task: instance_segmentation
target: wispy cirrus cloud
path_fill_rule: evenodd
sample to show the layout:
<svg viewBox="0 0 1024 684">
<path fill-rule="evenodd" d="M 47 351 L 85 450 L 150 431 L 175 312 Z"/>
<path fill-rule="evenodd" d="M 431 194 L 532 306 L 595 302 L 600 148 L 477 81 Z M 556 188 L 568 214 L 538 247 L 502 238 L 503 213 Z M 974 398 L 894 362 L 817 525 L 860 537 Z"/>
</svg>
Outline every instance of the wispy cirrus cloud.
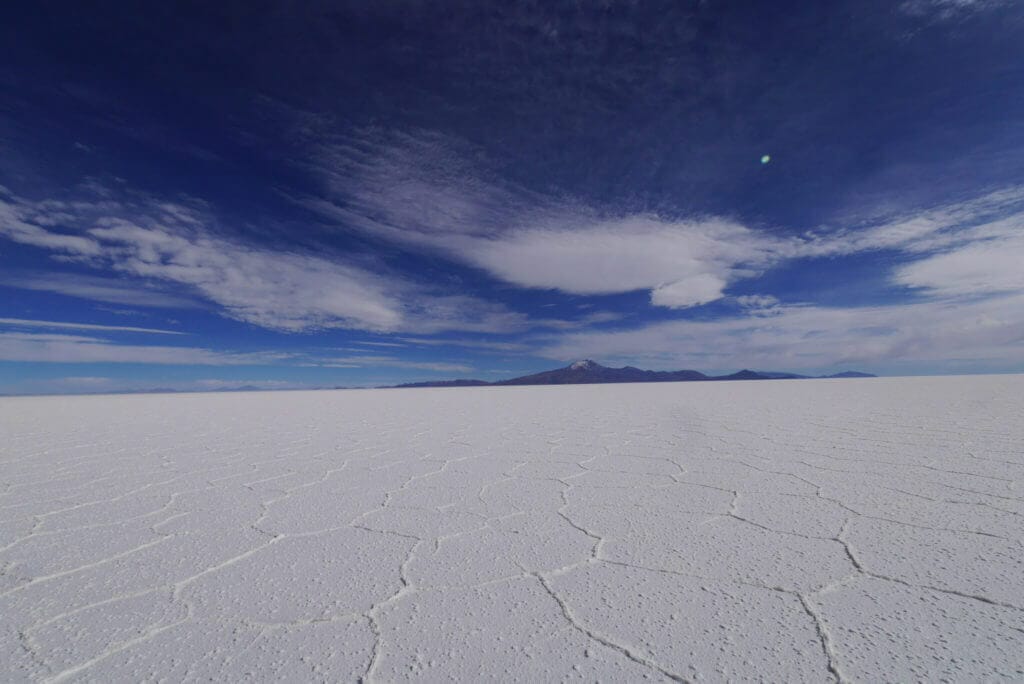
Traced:
<svg viewBox="0 0 1024 684">
<path fill-rule="evenodd" d="M 899 10 L 908 15 L 938 21 L 951 21 L 975 13 L 994 9 L 1013 4 L 1013 0 L 905 0 L 898 5 Z"/>
<path fill-rule="evenodd" d="M 60 330 L 65 329 L 106 332 L 128 332 L 167 335 L 183 335 L 187 333 L 169 330 L 127 326 L 116 326 L 56 321 L 49 321 L 8 318 L 0 318 L 0 327 L 27 328 L 40 328 Z"/>
<path fill-rule="evenodd" d="M 973 243 L 1015 236 L 1024 222 L 1024 186 L 1012 186 L 1006 188 L 985 192 L 973 197 L 961 199 L 937 206 L 894 213 L 868 222 L 858 222 L 850 227 L 826 228 L 819 233 L 810 235 L 797 256 L 818 256 L 841 255 L 883 250 L 898 250 L 912 256 L 965 246 Z"/>
<path fill-rule="evenodd" d="M 745 295 L 736 297 L 736 302 L 744 312 L 750 315 L 761 316 L 768 316 L 778 314 L 781 310 L 779 299 L 771 295 Z"/>
<path fill-rule="evenodd" d="M 903 254 L 902 265 L 946 255 L 936 264 L 969 258 L 948 256 L 963 249 L 966 256 L 1000 247 L 1015 258 L 1024 258 L 1017 236 L 1024 223 L 1024 186 L 1013 186 L 940 206 L 924 208 L 801 234 L 755 228 L 725 217 L 672 218 L 653 213 L 624 213 L 587 206 L 570 198 L 540 195 L 501 181 L 485 168 L 470 162 L 465 144 L 428 132 L 389 135 L 372 130 L 350 140 L 309 140 L 309 157 L 300 164 L 321 181 L 322 196 L 301 198 L 303 204 L 347 229 L 355 228 L 383 239 L 443 254 L 518 286 L 587 295 L 649 290 L 652 305 L 670 308 L 687 308 L 723 298 L 731 285 L 789 261 L 890 251 Z M 929 292 L 950 294 L 968 279 L 951 277 L 943 288 L 933 286 L 920 265 L 892 271 L 892 284 L 925 287 Z"/>
<path fill-rule="evenodd" d="M 311 365 L 323 367 L 358 368 L 371 368 L 380 367 L 413 369 L 440 372 L 467 372 L 472 371 L 474 367 L 463 364 L 442 362 L 405 360 L 392 356 L 357 355 L 353 356 L 334 357 L 316 360 Z"/>
<path fill-rule="evenodd" d="M 407 346 L 404 343 L 398 342 L 364 341 L 355 341 L 354 344 L 366 346 L 377 347 L 400 348 Z"/>
<path fill-rule="evenodd" d="M 7 361 L 57 363 L 126 363 L 168 365 L 262 365 L 282 362 L 293 358 L 293 354 L 278 352 L 233 352 L 194 347 L 155 345 L 123 344 L 92 336 L 43 333 L 0 332 L 0 360 Z"/>
<path fill-rule="evenodd" d="M 0 196 L 0 235 L 19 243 L 65 253 L 80 255 L 99 255 L 100 247 L 96 241 L 74 232 L 53 230 L 50 225 L 60 218 L 71 217 L 62 208 L 55 208 L 54 212 L 47 213 L 41 205 L 36 207 L 37 211 L 31 211 L 32 207 L 12 196 L 4 191 Z"/>
<path fill-rule="evenodd" d="M 431 338 L 405 337 L 402 340 L 411 344 L 431 347 L 444 346 L 462 347 L 490 352 L 511 353 L 528 351 L 531 347 L 527 344 L 519 342 L 504 342 L 488 340 L 482 340 L 459 338 Z"/>
<path fill-rule="evenodd" d="M 243 379 L 203 378 L 195 380 L 130 380 L 101 376 L 66 376 L 55 378 L 42 379 L 25 382 L 18 386 L 19 393 L 28 394 L 86 394 L 130 392 L 139 393 L 167 391 L 186 392 L 214 392 L 248 390 L 269 390 L 316 389 L 316 385 L 305 383 L 274 379 Z"/>
<path fill-rule="evenodd" d="M 375 268 L 338 255 L 257 246 L 226 235 L 206 204 L 162 201 L 143 195 L 125 195 L 115 200 L 107 196 L 87 200 L 30 202 L 16 197 L 0 198 L 0 234 L 14 241 L 51 250 L 62 258 L 147 281 L 175 283 L 218 305 L 226 316 L 273 330 L 296 332 L 335 328 L 427 334 L 448 330 L 475 332 L 515 332 L 555 322 L 537 322 L 502 305 L 470 295 L 446 293 L 433 286 L 411 280 L 378 264 Z M 11 285 L 70 292 L 104 301 L 111 300 L 110 288 L 69 282 L 43 285 L 35 277 Z"/>
<path fill-rule="evenodd" d="M 783 244 L 727 219 L 712 217 L 681 221 L 665 219 L 652 214 L 606 215 L 572 200 L 544 196 L 507 183 L 468 161 L 464 143 L 431 133 L 387 135 L 371 131 L 360 138 L 331 142 L 309 141 L 310 157 L 300 164 L 319 178 L 325 196 L 302 198 L 301 203 L 348 228 L 355 228 L 388 240 L 438 252 L 484 270 L 505 281 L 526 288 L 552 289 L 573 294 L 603 294 L 650 289 L 653 303 L 678 309 L 718 299 L 738 269 L 765 264 Z"/>
<path fill-rule="evenodd" d="M 924 330 L 945 320 L 946 303 L 972 297 L 1002 304 L 982 315 L 986 332 L 970 342 L 981 356 L 1009 356 L 1005 332 L 1014 328 L 1014 294 L 1024 293 L 1019 265 L 1024 259 L 1024 187 L 1010 187 L 942 205 L 792 235 L 754 228 L 720 217 L 677 219 L 647 213 L 610 214 L 569 199 L 541 196 L 504 183 L 465 160 L 465 151 L 434 135 L 330 145 L 330 155 L 310 169 L 326 174 L 328 197 L 302 200 L 346 228 L 474 266 L 514 285 L 587 295 L 647 290 L 655 307 L 684 308 L 723 298 L 731 286 L 792 260 L 888 252 L 899 255 L 890 268 L 891 283 L 931 298 L 934 309 L 897 306 L 850 310 L 784 305 L 767 294 L 735 300 L 746 315 L 709 324 L 678 322 L 678 328 L 647 325 L 633 330 L 572 332 L 621 319 L 621 314 L 603 311 L 571 321 L 532 318 L 472 295 L 437 291 L 384 268 L 375 269 L 342 256 L 296 250 L 282 252 L 230 237 L 207 205 L 192 201 L 168 202 L 141 195 L 107 193 L 87 199 L 31 202 L 7 194 L 0 199 L 0 234 L 85 265 L 110 270 L 142 283 L 174 283 L 219 306 L 226 316 L 271 329 L 294 332 L 345 327 L 383 333 L 430 334 L 453 330 L 474 333 L 560 331 L 565 344 L 543 343 L 544 354 L 568 358 L 626 353 L 614 340 L 632 340 L 637 349 L 677 348 L 688 339 L 685 328 L 701 331 L 700 344 L 766 365 L 777 363 L 796 368 L 824 363 L 825 355 L 782 355 L 783 343 L 797 349 L 819 333 L 807 329 L 814 315 L 839 327 L 857 319 L 828 346 L 833 358 L 847 358 L 840 340 L 848 340 L 855 350 L 885 349 L 896 356 L 911 346 L 962 354 L 964 335 L 937 334 L 931 343 L 919 342 L 902 321 L 915 320 Z M 25 359 L 89 358 L 118 360 L 109 343 L 89 339 L 35 340 L 7 338 L 7 355 Z M 132 349 L 119 358 L 165 363 L 239 363 L 238 355 L 150 347 L 150 353 Z M 466 365 L 365 357 L 334 359 L 336 366 L 375 364 L 453 372 L 470 371 Z M 736 347 L 735 340 L 764 340 L 767 346 Z M 751 318 L 772 319 L 758 327 Z M 493 351 L 520 351 L 506 345 Z"/>
<path fill-rule="evenodd" d="M 1024 292 L 1024 236 L 1016 235 L 969 244 L 935 254 L 898 267 L 894 275 L 895 282 L 911 288 L 917 288 L 930 295 L 952 297 Z"/>
<path fill-rule="evenodd" d="M 270 351 L 241 352 L 182 346 L 129 344 L 112 340 L 108 336 L 132 333 L 180 335 L 174 331 L 134 327 L 0 318 L 0 361 L 59 363 L 117 363 L 169 365 L 233 366 L 246 365 L 290 365 L 332 368 L 400 368 L 444 372 L 469 372 L 473 367 L 460 363 L 422 361 L 389 355 L 367 354 L 325 357 L 303 353 Z M 94 334 L 86 335 L 57 332 L 25 332 L 40 328 L 52 330 L 78 330 Z M 230 381 L 235 386 L 248 383 Z"/>
<path fill-rule="evenodd" d="M 904 261 L 892 267 L 891 279 L 894 284 L 916 289 L 928 296 L 944 298 L 970 297 L 1024 292 L 1024 187 L 1014 187 L 988 193 L 979 197 L 896 218 L 858 233 L 849 233 L 830 239 L 838 250 L 853 253 L 883 249 L 896 249 L 904 254 Z"/>
<path fill-rule="evenodd" d="M 551 338 L 537 350 L 539 355 L 564 361 L 584 357 L 611 360 L 644 360 L 651 365 L 664 368 L 694 367 L 699 369 L 734 368 L 738 360 L 754 368 L 798 369 L 861 364 L 880 369 L 888 364 L 940 362 L 1002 365 L 1024 362 L 1024 293 L 964 301 L 936 300 L 901 304 L 861 307 L 782 306 L 769 317 L 737 317 L 708 321 L 675 321 L 655 323 L 625 331 L 582 331 Z"/>
<path fill-rule="evenodd" d="M 926 362 L 958 359 L 1000 363 L 1020 361 L 1024 339 L 1023 270 L 1024 186 L 1012 186 L 941 204 L 849 222 L 798 235 L 772 232 L 717 217 L 677 220 L 650 214 L 608 216 L 571 201 L 541 197 L 478 174 L 439 139 L 429 135 L 426 142 L 404 139 L 387 143 L 378 157 L 332 168 L 329 189 L 344 206 L 316 198 L 310 205 L 345 224 L 384 238 L 441 252 L 520 286 L 586 294 L 649 290 L 652 304 L 679 309 L 724 297 L 730 285 L 794 260 L 889 253 L 891 285 L 917 289 L 927 300 L 867 307 L 787 306 L 769 293 L 735 299 L 745 315 L 710 321 L 675 321 L 645 325 L 628 330 L 567 332 L 540 343 L 540 354 L 565 361 L 586 356 L 632 360 L 645 357 L 661 366 L 731 367 L 737 360 L 764 367 L 810 368 L 842 363 Z M 333 153 L 368 155 L 366 144 Z"/>
<path fill-rule="evenodd" d="M 154 287 L 150 283 L 136 279 L 129 281 L 122 279 L 55 272 L 25 271 L 6 272 L 0 279 L 0 285 L 7 287 L 27 290 L 49 292 L 92 301 L 147 308 L 191 309 L 202 305 L 194 299 L 169 293 Z"/>
</svg>

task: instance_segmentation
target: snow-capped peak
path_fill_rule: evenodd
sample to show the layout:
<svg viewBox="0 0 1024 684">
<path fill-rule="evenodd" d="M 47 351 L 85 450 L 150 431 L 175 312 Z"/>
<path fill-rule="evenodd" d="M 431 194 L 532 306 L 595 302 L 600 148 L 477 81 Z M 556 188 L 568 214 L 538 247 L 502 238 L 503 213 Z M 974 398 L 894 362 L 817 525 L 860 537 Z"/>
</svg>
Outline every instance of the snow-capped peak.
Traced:
<svg viewBox="0 0 1024 684">
<path fill-rule="evenodd" d="M 588 370 L 597 367 L 598 364 L 591 360 L 587 359 L 574 362 L 569 368 L 572 370 Z"/>
</svg>

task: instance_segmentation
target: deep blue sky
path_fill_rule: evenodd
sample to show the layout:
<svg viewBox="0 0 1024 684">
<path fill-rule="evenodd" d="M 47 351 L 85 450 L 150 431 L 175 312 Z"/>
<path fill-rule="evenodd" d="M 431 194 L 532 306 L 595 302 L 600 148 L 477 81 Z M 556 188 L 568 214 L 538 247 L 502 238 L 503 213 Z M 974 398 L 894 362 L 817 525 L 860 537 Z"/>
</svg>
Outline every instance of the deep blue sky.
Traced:
<svg viewBox="0 0 1024 684">
<path fill-rule="evenodd" d="M 707 2 L 600 2 L 20 3 L 0 9 L 0 392 L 68 392 L 167 387 L 179 389 L 361 385 L 450 377 L 503 378 L 587 357 L 612 365 L 733 371 L 741 367 L 823 373 L 849 368 L 885 373 L 1024 372 L 1024 6 L 1011 0 L 935 0 L 775 3 Z"/>
</svg>

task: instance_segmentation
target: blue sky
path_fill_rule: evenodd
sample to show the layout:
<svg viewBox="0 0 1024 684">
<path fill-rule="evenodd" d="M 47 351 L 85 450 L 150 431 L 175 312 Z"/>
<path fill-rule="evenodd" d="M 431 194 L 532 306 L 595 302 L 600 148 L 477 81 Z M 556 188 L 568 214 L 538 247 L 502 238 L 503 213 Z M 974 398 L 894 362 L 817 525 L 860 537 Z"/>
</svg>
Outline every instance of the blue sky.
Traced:
<svg viewBox="0 0 1024 684">
<path fill-rule="evenodd" d="M 0 10 L 0 392 L 70 392 L 126 389 L 357 386 L 458 377 L 499 379 L 589 358 L 611 365 L 727 372 L 743 368 L 821 373 L 851 368 L 884 374 L 1024 372 L 1024 7 L 993 0 L 782 3 L 707 1 L 688 3 L 383 2 L 146 4 L 20 3 Z"/>
</svg>

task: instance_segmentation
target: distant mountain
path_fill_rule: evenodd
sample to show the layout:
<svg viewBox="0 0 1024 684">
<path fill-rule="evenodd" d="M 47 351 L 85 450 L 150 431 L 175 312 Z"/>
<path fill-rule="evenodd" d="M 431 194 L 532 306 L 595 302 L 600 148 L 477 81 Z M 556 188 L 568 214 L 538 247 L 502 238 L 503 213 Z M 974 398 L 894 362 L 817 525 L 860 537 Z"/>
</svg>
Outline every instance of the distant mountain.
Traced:
<svg viewBox="0 0 1024 684">
<path fill-rule="evenodd" d="M 581 360 L 562 368 L 495 382 L 466 379 L 410 383 L 396 386 L 402 388 L 419 387 L 503 386 L 514 385 L 549 385 L 668 382 L 784 379 L 806 379 L 812 377 L 789 373 L 755 371 L 746 369 L 726 376 L 708 376 L 695 370 L 661 371 L 644 370 L 630 366 L 619 368 L 606 367 L 592 360 Z M 834 378 L 853 378 L 876 377 L 870 374 L 850 371 L 823 377 Z"/>
<path fill-rule="evenodd" d="M 404 388 L 429 387 L 455 387 L 478 386 L 483 386 L 493 384 L 486 381 L 470 379 L 454 379 L 456 380 L 436 381 L 432 381 L 409 383 L 398 385 L 395 387 Z"/>
<path fill-rule="evenodd" d="M 492 383 L 496 385 L 533 385 L 576 384 L 688 381 L 693 380 L 704 380 L 708 377 L 699 372 L 690 370 L 672 371 L 648 371 L 629 366 L 621 368 L 610 368 L 589 360 L 582 360 L 574 363 L 567 367 Z"/>
<path fill-rule="evenodd" d="M 153 394 L 178 393 L 180 390 L 174 388 L 156 387 L 151 388 L 117 390 L 113 393 L 120 394 Z M 104 394 L 105 392 L 100 391 L 98 392 L 88 392 L 83 394 Z"/>
<path fill-rule="evenodd" d="M 750 370 L 745 369 L 732 374 L 724 376 L 715 376 L 708 379 L 713 380 L 753 380 L 776 379 L 767 375 Z"/>
<path fill-rule="evenodd" d="M 827 378 L 864 378 L 877 377 L 877 376 L 867 373 L 852 371 L 846 371 L 822 377 Z"/>
<path fill-rule="evenodd" d="M 753 373 L 760 377 L 752 379 L 808 379 L 814 377 L 800 374 L 781 372 L 753 371 Z"/>
</svg>

